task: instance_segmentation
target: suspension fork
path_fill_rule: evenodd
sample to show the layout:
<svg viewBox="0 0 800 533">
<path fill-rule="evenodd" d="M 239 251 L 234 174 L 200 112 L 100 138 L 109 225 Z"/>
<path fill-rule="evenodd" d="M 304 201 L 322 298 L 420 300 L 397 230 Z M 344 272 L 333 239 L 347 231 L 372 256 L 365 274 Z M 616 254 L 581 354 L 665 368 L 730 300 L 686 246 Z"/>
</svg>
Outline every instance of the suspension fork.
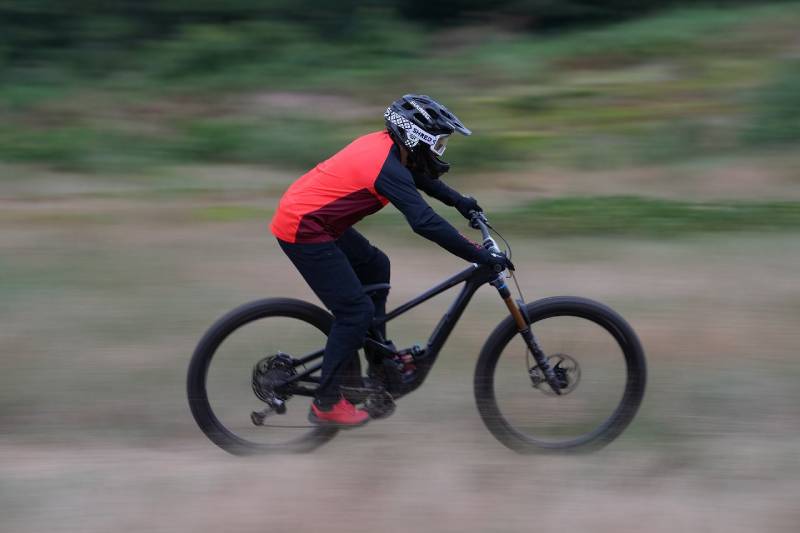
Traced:
<svg viewBox="0 0 800 533">
<path fill-rule="evenodd" d="M 494 281 L 489 283 L 496 288 L 500 296 L 503 300 L 515 322 L 518 332 L 523 339 L 527 347 L 531 352 L 538 366 L 543 372 L 548 384 L 555 394 L 561 395 L 561 392 L 558 380 L 553 369 L 550 365 L 546 354 L 542 351 L 529 323 L 522 300 L 514 301 L 501 273 Z"/>
</svg>

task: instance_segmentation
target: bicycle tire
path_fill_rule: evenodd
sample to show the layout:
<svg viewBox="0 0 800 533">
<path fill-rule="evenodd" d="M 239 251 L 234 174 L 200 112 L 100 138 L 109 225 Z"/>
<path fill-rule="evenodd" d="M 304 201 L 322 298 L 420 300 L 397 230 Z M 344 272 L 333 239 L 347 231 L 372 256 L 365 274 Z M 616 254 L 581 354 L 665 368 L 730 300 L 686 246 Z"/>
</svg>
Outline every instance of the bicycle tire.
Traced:
<svg viewBox="0 0 800 533">
<path fill-rule="evenodd" d="M 547 298 L 526 304 L 525 309 L 528 320 L 535 333 L 536 323 L 548 318 L 561 316 L 582 318 L 597 324 L 612 336 L 624 355 L 626 374 L 624 391 L 616 408 L 606 420 L 592 431 L 573 439 L 555 442 L 547 442 L 527 436 L 508 421 L 499 407 L 495 391 L 494 374 L 503 350 L 518 333 L 514 320 L 510 315 L 496 327 L 483 346 L 475 369 L 474 390 L 478 410 L 485 425 L 495 438 L 510 449 L 522 454 L 539 453 L 590 452 L 603 447 L 620 435 L 633 419 L 643 399 L 646 382 L 646 363 L 643 349 L 637 335 L 628 323 L 617 313 L 603 304 L 581 297 L 560 296 Z"/>
<path fill-rule="evenodd" d="M 269 298 L 255 301 L 241 305 L 222 317 L 214 323 L 200 340 L 192 356 L 187 375 L 187 394 L 192 415 L 200 428 L 209 439 L 225 451 L 235 455 L 246 455 L 282 452 L 302 453 L 311 451 L 333 438 L 339 430 L 335 428 L 326 427 L 314 428 L 298 438 L 286 443 L 272 444 L 257 443 L 240 437 L 228 429 L 216 416 L 209 401 L 206 385 L 208 370 L 215 353 L 224 340 L 239 328 L 256 320 L 271 317 L 286 317 L 303 321 L 313 326 L 327 336 L 330 330 L 333 318 L 329 313 L 311 303 L 289 298 Z"/>
</svg>

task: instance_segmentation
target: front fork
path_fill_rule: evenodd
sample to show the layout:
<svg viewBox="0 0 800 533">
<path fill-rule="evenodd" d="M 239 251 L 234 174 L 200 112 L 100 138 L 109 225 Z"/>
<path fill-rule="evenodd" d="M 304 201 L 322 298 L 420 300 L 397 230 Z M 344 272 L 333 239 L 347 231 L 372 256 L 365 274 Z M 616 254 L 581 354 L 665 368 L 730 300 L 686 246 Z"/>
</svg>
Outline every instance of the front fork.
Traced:
<svg viewBox="0 0 800 533">
<path fill-rule="evenodd" d="M 555 394 L 561 395 L 561 390 L 558 379 L 544 352 L 541 349 L 532 331 L 524 310 L 524 303 L 521 299 L 518 302 L 514 301 L 505 280 L 501 274 L 493 281 L 489 283 L 496 288 L 499 294 L 505 303 L 512 317 L 513 317 L 519 333 L 525 342 L 527 347 L 531 352 L 538 366 L 542 371 L 548 384 Z"/>
</svg>

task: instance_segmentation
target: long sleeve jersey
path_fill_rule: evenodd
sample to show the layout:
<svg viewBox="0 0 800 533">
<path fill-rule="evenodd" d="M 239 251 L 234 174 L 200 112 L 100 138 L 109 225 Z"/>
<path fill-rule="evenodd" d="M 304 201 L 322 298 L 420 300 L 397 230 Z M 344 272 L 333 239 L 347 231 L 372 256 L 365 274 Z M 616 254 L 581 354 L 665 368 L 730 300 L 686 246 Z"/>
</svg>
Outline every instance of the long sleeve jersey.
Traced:
<svg viewBox="0 0 800 533">
<path fill-rule="evenodd" d="M 481 262 L 484 250 L 466 238 L 430 207 L 420 195 L 418 189 L 450 206 L 454 205 L 462 196 L 440 180 L 414 175 L 401 163 L 399 150 L 385 130 L 360 137 L 295 181 L 283 195 L 270 227 L 276 237 L 289 243 L 316 243 L 336 240 L 347 229 L 366 216 L 375 213 L 390 202 L 402 212 L 414 232 L 436 243 L 453 254 L 471 262 Z"/>
</svg>

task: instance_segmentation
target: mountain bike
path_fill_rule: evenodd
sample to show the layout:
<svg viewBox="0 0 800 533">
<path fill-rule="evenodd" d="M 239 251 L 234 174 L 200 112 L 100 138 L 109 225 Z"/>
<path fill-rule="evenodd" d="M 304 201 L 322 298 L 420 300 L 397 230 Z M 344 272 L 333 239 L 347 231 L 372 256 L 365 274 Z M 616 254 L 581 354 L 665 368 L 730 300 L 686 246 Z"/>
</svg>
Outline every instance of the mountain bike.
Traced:
<svg viewBox="0 0 800 533">
<path fill-rule="evenodd" d="M 342 390 L 346 397 L 368 411 L 374 420 L 391 416 L 397 400 L 421 387 L 476 290 L 487 284 L 495 288 L 510 314 L 495 327 L 480 351 L 474 373 L 474 393 L 480 418 L 495 438 L 518 453 L 549 452 L 584 452 L 598 449 L 615 439 L 632 421 L 643 398 L 647 378 L 644 351 L 633 329 L 619 314 L 603 304 L 582 297 L 556 296 L 525 303 L 513 270 L 496 271 L 485 265 L 474 264 L 384 315 L 375 317 L 363 345 L 364 358 L 369 362 L 369 376 Z M 212 325 L 197 345 L 188 370 L 187 389 L 191 411 L 198 425 L 211 441 L 232 454 L 311 451 L 336 436 L 338 428 L 313 426 L 307 421 L 308 401 L 292 401 L 299 397 L 312 397 L 319 383 L 325 340 L 334 319 L 329 312 L 308 302 L 287 298 L 268 298 L 247 303 L 229 312 Z M 462 288 L 424 345 L 398 349 L 380 333 L 383 325 L 456 285 Z M 484 213 L 474 212 L 469 225 L 481 231 L 483 247 L 501 253 L 492 231 L 505 242 L 510 258 L 511 246 L 490 224 Z M 389 289 L 388 283 L 364 286 L 366 294 Z M 506 281 L 512 278 L 520 297 L 514 300 Z"/>
</svg>

